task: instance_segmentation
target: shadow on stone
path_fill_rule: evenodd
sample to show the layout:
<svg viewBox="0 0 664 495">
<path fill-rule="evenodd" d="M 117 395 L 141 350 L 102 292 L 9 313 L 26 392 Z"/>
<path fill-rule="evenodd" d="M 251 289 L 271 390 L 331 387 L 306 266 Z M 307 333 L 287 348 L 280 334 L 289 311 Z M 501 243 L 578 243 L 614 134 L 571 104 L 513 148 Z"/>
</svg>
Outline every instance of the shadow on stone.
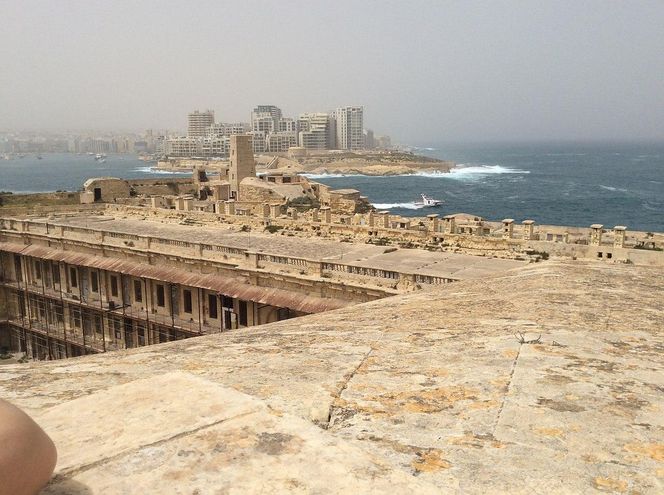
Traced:
<svg viewBox="0 0 664 495">
<path fill-rule="evenodd" d="M 50 484 L 41 491 L 39 495 L 92 495 L 93 491 L 86 485 L 73 479 L 67 479 L 60 481 L 52 481 L 53 484 Z"/>
</svg>

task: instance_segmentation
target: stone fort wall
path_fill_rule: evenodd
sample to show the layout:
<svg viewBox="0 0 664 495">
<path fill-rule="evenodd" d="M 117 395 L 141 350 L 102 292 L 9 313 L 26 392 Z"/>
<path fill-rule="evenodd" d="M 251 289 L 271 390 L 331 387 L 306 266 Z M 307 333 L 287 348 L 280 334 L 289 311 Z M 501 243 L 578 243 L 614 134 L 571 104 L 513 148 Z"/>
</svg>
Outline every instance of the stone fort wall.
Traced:
<svg viewBox="0 0 664 495">
<path fill-rule="evenodd" d="M 255 203 L 251 209 L 238 208 L 234 201 L 223 202 L 219 212 L 188 211 L 120 205 L 106 205 L 109 213 L 179 222 L 186 220 L 212 225 L 221 223 L 234 224 L 253 229 L 278 231 L 280 235 L 290 235 L 302 237 L 329 237 L 348 242 L 362 242 L 381 245 L 394 245 L 513 259 L 542 259 L 550 256 L 577 259 L 593 259 L 643 265 L 664 265 L 664 233 L 631 232 L 620 226 L 610 229 L 595 224 L 589 228 L 543 225 L 538 225 L 530 219 L 515 227 L 513 221 L 493 222 L 470 216 L 440 218 L 436 215 L 420 218 L 408 218 L 392 215 L 387 212 L 348 215 L 334 214 L 326 207 L 303 212 L 277 205 L 264 204 L 259 208 Z"/>
</svg>

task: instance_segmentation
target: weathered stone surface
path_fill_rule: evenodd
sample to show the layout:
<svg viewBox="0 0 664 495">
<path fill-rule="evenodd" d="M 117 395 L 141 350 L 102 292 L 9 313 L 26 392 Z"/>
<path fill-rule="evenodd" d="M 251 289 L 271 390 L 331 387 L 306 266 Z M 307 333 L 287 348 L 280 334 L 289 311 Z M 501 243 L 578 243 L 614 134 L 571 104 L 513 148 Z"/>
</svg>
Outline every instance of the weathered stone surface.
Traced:
<svg viewBox="0 0 664 495">
<path fill-rule="evenodd" d="M 395 470 L 385 461 L 300 419 L 271 409 L 258 399 L 187 373 L 174 372 L 113 387 L 54 407 L 38 418 L 51 435 L 62 453 L 57 468 L 58 476 L 43 494 L 130 493 L 286 493 L 356 493 L 416 490 L 420 493 L 435 493 L 435 487 L 422 480 L 415 480 L 405 471 Z M 82 424 L 98 424 L 96 429 L 76 428 Z M 140 408 L 141 414 L 131 413 Z"/>
<path fill-rule="evenodd" d="M 125 432 L 138 431 L 115 456 L 98 462 L 93 450 L 73 455 L 74 442 L 57 441 L 61 456 L 80 466 L 93 459 L 91 467 L 63 474 L 60 483 L 81 483 L 92 493 L 137 493 L 241 491 L 366 492 L 374 487 L 367 481 L 430 484 L 442 492 L 475 493 L 661 493 L 664 464 L 664 289 L 662 269 L 621 265 L 546 262 L 533 264 L 492 279 L 463 281 L 433 290 L 389 298 L 331 312 L 233 332 L 127 351 L 49 363 L 7 365 L 0 369 L 0 394 L 32 413 L 50 434 L 94 439 L 105 435 L 103 423 L 82 412 L 78 422 L 66 420 L 66 409 L 80 403 L 96 412 L 94 397 L 106 400 L 106 412 L 128 421 Z M 197 412 L 197 401 L 189 398 L 203 395 L 207 387 L 232 388 L 247 395 L 246 404 L 258 404 L 258 411 L 214 425 L 213 401 L 202 401 L 204 429 L 198 429 L 187 408 Z M 169 393 L 162 384 L 141 400 L 111 401 L 124 384 L 142 391 L 144 382 L 174 372 L 182 384 Z M 246 418 L 250 428 L 246 445 L 237 437 L 224 443 L 233 454 L 213 455 L 215 443 L 203 443 L 203 431 L 226 439 L 232 424 L 241 432 Z M 158 422 L 181 432 L 162 441 L 151 428 L 135 428 L 154 406 Z M 157 400 L 162 392 L 186 422 L 172 421 Z M 391 492 L 424 492 L 425 485 L 395 485 Z M 304 454 L 290 452 L 290 435 L 301 439 Z M 196 461 L 189 464 L 176 453 L 191 450 Z M 318 468 L 316 459 L 327 459 L 332 469 Z M 337 469 L 352 471 L 353 486 Z M 259 422 L 248 422 L 252 415 L 262 416 Z M 288 485 L 291 478 L 304 485 Z"/>
</svg>

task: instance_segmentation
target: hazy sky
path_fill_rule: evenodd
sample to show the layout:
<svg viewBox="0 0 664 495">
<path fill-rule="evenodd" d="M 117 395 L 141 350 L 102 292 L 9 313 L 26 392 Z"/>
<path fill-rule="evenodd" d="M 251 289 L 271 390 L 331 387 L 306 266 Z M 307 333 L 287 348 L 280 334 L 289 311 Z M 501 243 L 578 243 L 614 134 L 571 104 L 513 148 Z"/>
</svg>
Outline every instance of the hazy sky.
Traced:
<svg viewBox="0 0 664 495">
<path fill-rule="evenodd" d="M 0 129 L 39 129 L 92 128 L 103 129 L 186 128 L 186 113 L 194 109 L 214 108 L 218 121 L 247 121 L 255 104 L 277 104 L 291 117 L 306 111 L 326 111 L 340 105 L 364 104 L 366 126 L 399 142 L 412 144 L 465 140 L 602 139 L 664 139 L 664 1 L 383 1 L 247 1 L 234 1 L 0 0 Z"/>
</svg>

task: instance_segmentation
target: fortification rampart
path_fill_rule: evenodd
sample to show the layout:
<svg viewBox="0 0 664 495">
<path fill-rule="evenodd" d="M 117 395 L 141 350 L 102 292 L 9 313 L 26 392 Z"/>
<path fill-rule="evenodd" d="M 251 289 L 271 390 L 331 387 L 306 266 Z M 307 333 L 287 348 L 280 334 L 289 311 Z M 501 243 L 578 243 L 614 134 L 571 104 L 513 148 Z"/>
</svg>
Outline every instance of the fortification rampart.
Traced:
<svg viewBox="0 0 664 495">
<path fill-rule="evenodd" d="M 252 204 L 250 208 L 241 207 L 241 202 L 219 202 L 218 214 L 207 211 L 177 210 L 117 205 L 107 205 L 107 212 L 114 214 L 155 219 L 168 222 L 194 222 L 211 225 L 221 223 L 239 225 L 246 229 L 268 230 L 290 236 L 334 238 L 343 242 L 363 242 L 369 244 L 419 248 L 519 260 L 532 259 L 537 260 L 551 256 L 576 259 L 594 259 L 644 265 L 664 265 L 664 233 L 631 232 L 621 225 L 608 230 L 600 225 L 594 225 L 589 228 L 543 225 L 537 225 L 533 220 L 526 220 L 516 227 L 512 219 L 497 222 L 487 221 L 479 217 L 463 214 L 440 217 L 434 214 L 423 217 L 402 217 L 383 212 L 349 215 L 335 214 L 327 207 L 301 212 L 296 209 L 266 203 L 260 206 Z"/>
<path fill-rule="evenodd" d="M 53 224 L 44 221 L 6 218 L 0 220 L 0 241 L 22 245 L 40 245 L 87 254 L 124 259 L 133 259 L 153 265 L 176 268 L 186 265 L 188 269 L 201 273 L 209 273 L 213 271 L 225 276 L 241 272 L 246 279 L 263 286 L 276 287 L 357 302 L 363 302 L 393 294 L 402 289 L 409 289 L 413 280 L 422 285 L 440 285 L 458 280 L 453 276 L 445 277 L 432 274 L 412 272 L 395 267 L 391 269 L 376 267 L 364 267 L 340 260 L 329 260 L 260 252 L 251 249 L 143 235 L 108 231 L 98 228 L 77 227 Z M 219 217 L 215 214 L 203 212 L 193 212 L 198 221 L 219 223 Z M 171 220 L 184 220 L 183 214 L 164 210 L 169 214 L 160 218 Z M 109 206 L 108 210 L 129 212 L 134 208 L 118 205 Z M 162 212 L 151 208 L 152 215 L 159 217 Z M 256 221 L 255 217 L 246 216 L 241 218 Z M 229 216 L 227 223 L 234 223 Z"/>
</svg>

